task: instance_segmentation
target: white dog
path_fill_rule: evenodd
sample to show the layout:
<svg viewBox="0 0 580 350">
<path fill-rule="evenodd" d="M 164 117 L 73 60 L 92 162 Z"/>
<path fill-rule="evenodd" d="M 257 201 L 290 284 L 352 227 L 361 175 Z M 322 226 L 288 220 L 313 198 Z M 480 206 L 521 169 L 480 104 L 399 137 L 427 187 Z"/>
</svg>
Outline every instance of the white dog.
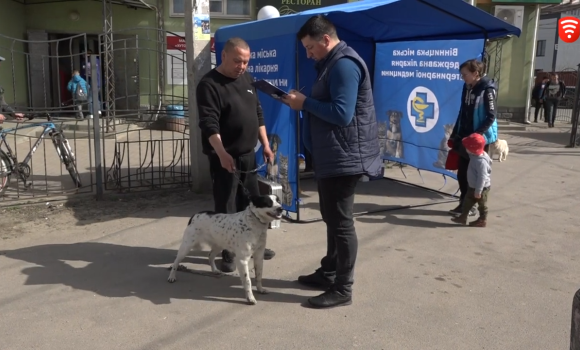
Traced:
<svg viewBox="0 0 580 350">
<path fill-rule="evenodd" d="M 256 282 L 256 286 L 259 293 L 263 294 L 267 293 L 262 284 L 263 261 L 266 244 L 268 226 L 271 221 L 282 219 L 282 208 L 277 196 L 271 195 L 264 196 L 252 196 L 250 205 L 244 211 L 233 214 L 220 214 L 212 212 L 202 212 L 192 216 L 184 233 L 181 245 L 171 269 L 168 282 L 172 283 L 176 281 L 176 273 L 180 263 L 193 248 L 198 249 L 205 245 L 210 247 L 209 263 L 213 273 L 222 273 L 215 265 L 215 258 L 221 251 L 225 249 L 235 254 L 234 258 L 248 303 L 253 305 L 257 303 L 253 295 L 248 264 L 253 255 Z"/>
<path fill-rule="evenodd" d="M 494 143 L 490 144 L 490 150 L 489 155 L 492 160 L 493 160 L 493 155 L 497 153 L 499 153 L 499 162 L 502 162 L 506 160 L 509 152 L 509 148 L 506 140 L 497 139 Z"/>
</svg>

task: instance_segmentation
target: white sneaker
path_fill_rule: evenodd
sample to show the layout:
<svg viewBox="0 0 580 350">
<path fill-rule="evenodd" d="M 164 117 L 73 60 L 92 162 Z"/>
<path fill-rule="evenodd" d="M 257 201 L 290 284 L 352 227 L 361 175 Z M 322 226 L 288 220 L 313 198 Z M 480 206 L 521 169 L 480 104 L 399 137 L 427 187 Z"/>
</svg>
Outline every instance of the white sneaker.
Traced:
<svg viewBox="0 0 580 350">
<path fill-rule="evenodd" d="M 93 115 L 88 115 L 87 118 L 89 119 L 93 119 Z"/>
</svg>

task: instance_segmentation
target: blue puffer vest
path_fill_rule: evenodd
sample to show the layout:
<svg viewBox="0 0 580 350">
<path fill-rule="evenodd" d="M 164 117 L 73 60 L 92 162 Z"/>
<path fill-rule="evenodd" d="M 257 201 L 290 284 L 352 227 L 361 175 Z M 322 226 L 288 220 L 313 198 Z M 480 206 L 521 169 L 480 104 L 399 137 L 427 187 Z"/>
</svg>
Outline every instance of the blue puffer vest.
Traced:
<svg viewBox="0 0 580 350">
<path fill-rule="evenodd" d="M 473 121 L 473 129 L 476 130 L 482 125 L 487 116 L 486 106 L 484 102 L 484 95 L 487 89 L 492 88 L 497 95 L 497 87 L 494 81 L 485 77 L 480 80 L 481 86 L 478 86 L 478 93 L 476 94 L 474 110 Z M 496 142 L 498 138 L 498 130 L 497 117 L 493 123 L 483 134 L 483 136 L 486 142 L 486 145 Z M 460 124 L 458 127 L 460 131 Z M 457 121 L 460 123 L 460 120 Z"/>
<path fill-rule="evenodd" d="M 356 61 L 362 69 L 362 79 L 359 86 L 354 118 L 348 126 L 344 127 L 329 123 L 317 117 L 313 114 L 309 114 L 310 131 L 314 171 L 317 179 L 324 178 L 363 174 L 373 177 L 380 175 L 383 165 L 379 150 L 378 129 L 373 98 L 370 75 L 363 59 L 342 40 L 325 58 L 316 64 L 316 69 L 318 73 L 317 79 L 312 88 L 310 97 L 320 101 L 330 102 L 331 98 L 328 83 L 329 73 L 339 58 L 348 57 Z"/>
</svg>

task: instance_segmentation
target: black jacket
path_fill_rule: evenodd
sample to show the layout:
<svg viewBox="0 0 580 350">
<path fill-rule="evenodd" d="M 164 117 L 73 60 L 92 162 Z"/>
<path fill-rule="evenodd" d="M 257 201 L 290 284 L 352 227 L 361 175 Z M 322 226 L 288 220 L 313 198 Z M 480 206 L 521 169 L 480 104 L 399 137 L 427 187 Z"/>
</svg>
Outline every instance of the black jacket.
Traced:
<svg viewBox="0 0 580 350">
<path fill-rule="evenodd" d="M 534 87 L 532 91 L 532 99 L 540 99 L 544 91 L 547 84 L 548 83 L 538 82 Z"/>
<path fill-rule="evenodd" d="M 541 97 L 543 100 L 548 99 L 556 99 L 558 100 L 565 96 L 566 88 L 565 84 L 561 81 L 557 82 L 558 88 L 555 93 L 550 91 L 550 86 L 554 87 L 555 84 L 550 81 L 546 85 L 544 89 Z"/>
<path fill-rule="evenodd" d="M 0 112 L 5 112 L 10 115 L 9 116 L 13 117 L 13 115 L 15 112 L 7 103 L 5 100 L 4 95 L 5 92 L 3 88 L 1 86 L 0 88 Z"/>
</svg>

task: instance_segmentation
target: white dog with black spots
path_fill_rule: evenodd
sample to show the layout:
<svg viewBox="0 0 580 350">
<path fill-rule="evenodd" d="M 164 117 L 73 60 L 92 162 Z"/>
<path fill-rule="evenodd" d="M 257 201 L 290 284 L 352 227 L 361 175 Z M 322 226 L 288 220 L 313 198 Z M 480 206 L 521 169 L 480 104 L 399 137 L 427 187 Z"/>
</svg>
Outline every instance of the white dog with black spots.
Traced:
<svg viewBox="0 0 580 350">
<path fill-rule="evenodd" d="M 219 274 L 223 273 L 215 266 L 215 259 L 221 251 L 225 249 L 235 254 L 234 260 L 243 286 L 247 302 L 252 305 L 258 303 L 253 295 L 249 270 L 249 261 L 253 256 L 257 291 L 262 294 L 268 293 L 262 285 L 264 251 L 266 246 L 268 225 L 272 221 L 281 219 L 283 209 L 276 195 L 251 196 L 249 206 L 243 211 L 233 214 L 222 214 L 208 211 L 199 213 L 192 216 L 184 233 L 181 245 L 171 269 L 168 282 L 172 283 L 176 281 L 176 274 L 181 262 L 192 249 L 199 250 L 208 245 L 210 249 L 209 262 L 212 272 Z"/>
</svg>

